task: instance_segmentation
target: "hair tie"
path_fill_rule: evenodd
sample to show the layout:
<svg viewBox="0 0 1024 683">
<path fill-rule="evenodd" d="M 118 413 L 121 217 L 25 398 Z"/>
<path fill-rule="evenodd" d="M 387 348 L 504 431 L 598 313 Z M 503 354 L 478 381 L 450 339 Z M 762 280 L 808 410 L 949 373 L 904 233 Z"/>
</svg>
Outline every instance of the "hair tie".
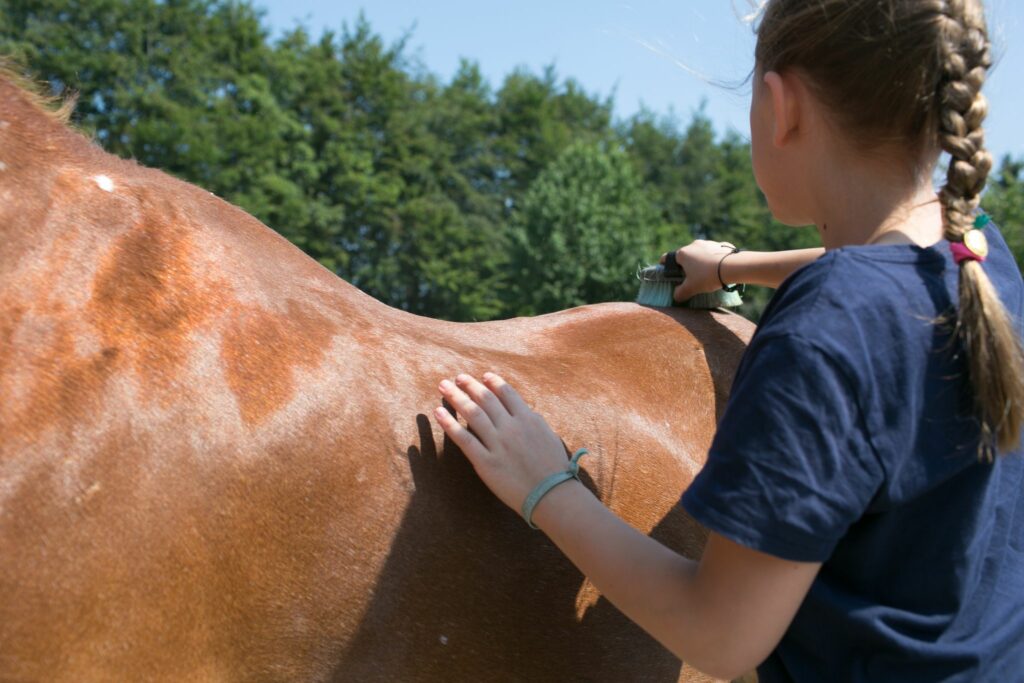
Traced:
<svg viewBox="0 0 1024 683">
<path fill-rule="evenodd" d="M 718 263 L 717 270 L 717 275 L 723 291 L 730 293 L 738 291 L 742 295 L 745 291 L 745 284 L 727 284 L 723 281 L 721 273 L 721 268 L 724 261 L 727 256 L 740 252 L 743 250 L 732 245 L 724 244 L 721 246 L 726 246 L 732 249 L 722 256 Z"/>
<path fill-rule="evenodd" d="M 555 487 L 571 479 L 579 480 L 579 459 L 588 453 L 587 448 L 579 448 L 570 459 L 567 469 L 550 475 L 541 481 L 528 495 L 524 500 L 521 511 L 523 517 L 531 529 L 539 529 L 532 521 L 533 510 L 542 498 Z"/>
<path fill-rule="evenodd" d="M 966 260 L 971 260 L 984 263 L 988 253 L 987 239 L 982 229 L 992 220 L 987 214 L 981 213 L 975 218 L 972 228 L 965 232 L 961 242 L 951 242 L 950 247 L 955 263 L 959 265 Z"/>
</svg>

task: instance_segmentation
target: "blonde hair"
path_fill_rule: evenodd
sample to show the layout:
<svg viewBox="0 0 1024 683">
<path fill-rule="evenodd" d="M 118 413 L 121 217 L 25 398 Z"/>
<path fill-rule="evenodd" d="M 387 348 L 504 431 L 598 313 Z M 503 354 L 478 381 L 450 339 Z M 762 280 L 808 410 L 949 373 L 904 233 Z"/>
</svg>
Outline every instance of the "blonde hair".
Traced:
<svg viewBox="0 0 1024 683">
<path fill-rule="evenodd" d="M 943 150 L 951 155 L 946 182 L 939 195 L 943 208 L 945 237 L 952 242 L 963 242 L 966 231 L 973 228 L 980 197 L 993 163 L 984 145 L 983 121 L 987 113 L 987 101 L 980 91 L 992 59 L 981 0 L 770 0 L 763 5 L 757 28 L 756 60 L 762 70 L 800 69 L 841 127 L 866 148 L 900 146 L 917 159 L 930 150 Z M 959 271 L 959 305 L 954 329 L 966 355 L 969 382 L 981 431 L 980 454 L 985 457 L 1012 449 L 1020 442 L 1024 411 L 1024 357 L 1020 337 L 980 262 L 964 259 Z"/>
</svg>

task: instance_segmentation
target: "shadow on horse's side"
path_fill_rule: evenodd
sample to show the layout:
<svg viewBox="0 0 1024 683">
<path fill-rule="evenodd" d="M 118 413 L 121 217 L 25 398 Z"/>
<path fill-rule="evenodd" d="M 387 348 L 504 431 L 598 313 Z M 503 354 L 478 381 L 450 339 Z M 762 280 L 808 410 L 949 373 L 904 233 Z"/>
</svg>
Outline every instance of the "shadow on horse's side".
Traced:
<svg viewBox="0 0 1024 683">
<path fill-rule="evenodd" d="M 735 315 L 604 303 L 528 319 L 462 325 L 421 318 L 386 307 L 340 280 L 247 214 L 195 187 L 106 154 L 46 112 L 9 78 L 0 78 L 0 497 L 0 680 L 82 681 L 115 679 L 409 681 L 703 681 L 608 604 L 554 547 L 487 491 L 462 456 L 425 417 L 437 403 L 436 381 L 459 371 L 499 370 L 545 416 L 571 449 L 586 445 L 595 456 L 584 460 L 585 484 L 626 521 L 691 557 L 699 554 L 706 535 L 675 503 L 699 470 L 752 325 Z"/>
</svg>

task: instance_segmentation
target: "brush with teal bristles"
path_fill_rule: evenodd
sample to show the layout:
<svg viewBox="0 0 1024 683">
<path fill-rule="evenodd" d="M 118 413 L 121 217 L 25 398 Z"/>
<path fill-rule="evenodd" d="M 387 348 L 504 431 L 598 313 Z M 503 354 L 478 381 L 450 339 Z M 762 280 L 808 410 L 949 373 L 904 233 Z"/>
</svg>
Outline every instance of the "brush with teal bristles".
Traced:
<svg viewBox="0 0 1024 683">
<path fill-rule="evenodd" d="M 674 302 L 673 297 L 673 290 L 686 279 L 682 266 L 677 263 L 674 252 L 668 252 L 665 257 L 665 264 L 656 264 L 638 269 L 637 277 L 641 282 L 636 302 L 642 305 L 662 307 L 683 306 L 695 309 L 712 309 L 720 307 L 737 307 L 743 303 L 739 291 L 727 291 L 722 288 L 709 293 L 701 293 L 683 302 Z"/>
</svg>

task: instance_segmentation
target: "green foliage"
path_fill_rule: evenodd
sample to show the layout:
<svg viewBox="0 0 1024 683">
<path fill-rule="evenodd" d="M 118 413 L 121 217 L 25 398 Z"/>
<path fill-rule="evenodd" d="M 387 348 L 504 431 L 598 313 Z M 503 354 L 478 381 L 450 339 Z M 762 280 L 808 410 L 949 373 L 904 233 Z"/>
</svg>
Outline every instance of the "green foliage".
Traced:
<svg viewBox="0 0 1024 683">
<path fill-rule="evenodd" d="M 0 50 L 58 94 L 79 93 L 74 122 L 108 151 L 172 173 L 240 205 L 342 277 L 393 306 L 432 317 L 469 321 L 540 312 L 611 299 L 630 300 L 636 295 L 635 268 L 696 237 L 733 242 L 748 249 L 772 250 L 814 245 L 816 234 L 775 224 L 750 172 L 749 143 L 732 133 L 719 137 L 701 107 L 686 124 L 646 112 L 612 125 L 612 101 L 591 95 L 550 67 L 539 74 L 517 69 L 493 90 L 474 62 L 464 61 L 449 82 L 442 82 L 405 54 L 406 38 L 388 45 L 361 16 L 352 25 L 314 38 L 299 27 L 272 41 L 259 10 L 240 0 L 0 0 Z M 1020 260 L 1024 249 L 1023 162 L 1006 159 L 985 199 Z M 756 319 L 770 292 L 748 291 L 744 312 Z"/>
<path fill-rule="evenodd" d="M 1015 160 L 1008 156 L 1002 160 L 999 171 L 989 179 L 988 188 L 982 202 L 983 207 L 991 215 L 1003 234 L 1020 268 L 1024 262 L 1024 159 Z"/>
<path fill-rule="evenodd" d="M 643 259 L 651 254 L 654 244 L 656 220 L 652 205 L 642 189 L 640 179 L 623 150 L 600 143 L 575 143 L 564 150 L 533 182 L 514 216 L 511 238 L 511 312 L 525 316 L 593 302 L 629 299 L 636 295 L 636 282 L 629 277 Z"/>
<path fill-rule="evenodd" d="M 510 209 L 536 176 L 553 161 L 570 142 L 581 139 L 586 140 L 600 139 L 608 133 L 611 117 L 611 101 L 599 102 L 586 95 L 576 82 L 569 80 L 563 86 L 559 84 L 553 67 L 548 67 L 541 78 L 519 69 L 507 77 L 494 102 L 500 131 L 495 147 L 497 155 L 497 172 L 505 181 L 507 204 Z"/>
</svg>

